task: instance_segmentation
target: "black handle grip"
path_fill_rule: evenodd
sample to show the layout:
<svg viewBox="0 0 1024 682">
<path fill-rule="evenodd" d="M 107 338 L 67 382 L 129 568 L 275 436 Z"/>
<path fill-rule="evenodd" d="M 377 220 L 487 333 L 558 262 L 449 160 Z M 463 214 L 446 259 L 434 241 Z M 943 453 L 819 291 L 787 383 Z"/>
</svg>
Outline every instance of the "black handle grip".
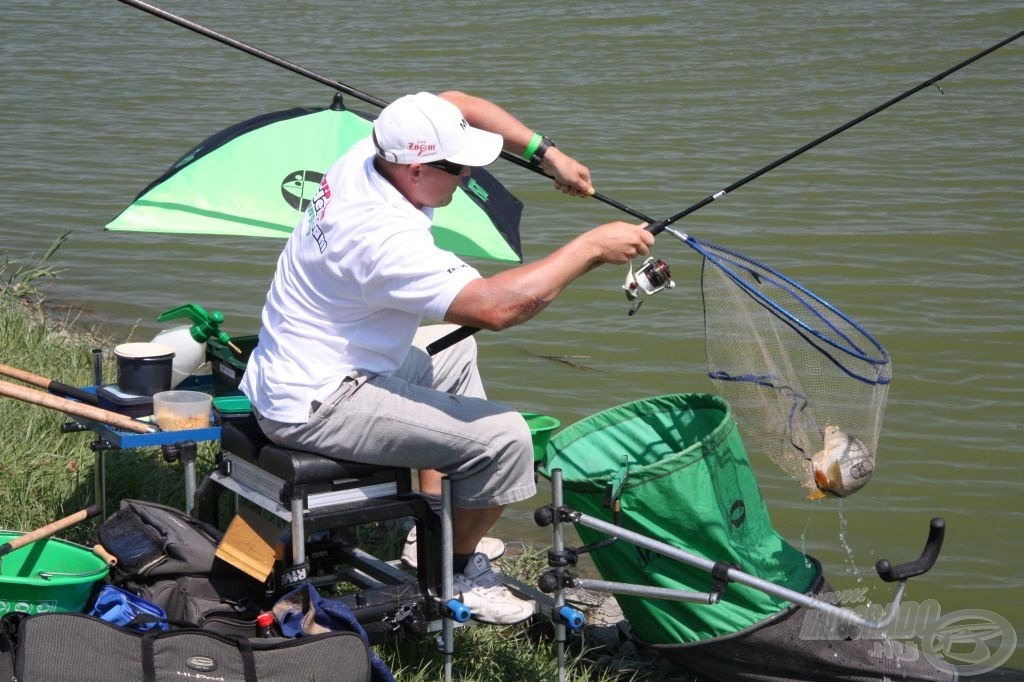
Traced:
<svg viewBox="0 0 1024 682">
<path fill-rule="evenodd" d="M 478 332 L 479 328 L 468 326 L 463 326 L 427 345 L 426 348 L 427 353 L 431 356 L 435 355 L 440 352 Z"/>
<path fill-rule="evenodd" d="M 661 220 L 649 223 L 644 229 L 645 229 L 655 236 L 661 233 L 669 224 L 668 220 Z"/>
<path fill-rule="evenodd" d="M 99 398 L 97 394 L 88 392 L 56 381 L 51 381 L 48 386 L 49 391 L 65 397 L 71 398 L 90 405 L 99 406 Z"/>
<path fill-rule="evenodd" d="M 931 520 L 929 532 L 925 546 L 920 556 L 917 560 L 894 566 L 886 559 L 881 559 L 876 563 L 875 568 L 880 578 L 884 581 L 889 582 L 904 581 L 912 577 L 924 574 L 930 570 L 937 559 L 943 543 L 945 528 L 945 521 L 940 517 L 936 517 Z"/>
</svg>

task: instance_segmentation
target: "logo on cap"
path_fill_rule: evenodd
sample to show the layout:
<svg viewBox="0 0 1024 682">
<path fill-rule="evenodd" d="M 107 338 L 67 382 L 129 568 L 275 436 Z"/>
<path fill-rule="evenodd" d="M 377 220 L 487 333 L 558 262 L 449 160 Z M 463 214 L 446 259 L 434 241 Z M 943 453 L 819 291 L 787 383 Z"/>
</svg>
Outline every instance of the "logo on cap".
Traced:
<svg viewBox="0 0 1024 682">
<path fill-rule="evenodd" d="M 431 154 L 435 152 L 437 148 L 436 144 L 423 141 L 411 142 L 408 145 L 408 150 L 415 152 L 417 156 L 422 156 L 426 154 Z"/>
</svg>

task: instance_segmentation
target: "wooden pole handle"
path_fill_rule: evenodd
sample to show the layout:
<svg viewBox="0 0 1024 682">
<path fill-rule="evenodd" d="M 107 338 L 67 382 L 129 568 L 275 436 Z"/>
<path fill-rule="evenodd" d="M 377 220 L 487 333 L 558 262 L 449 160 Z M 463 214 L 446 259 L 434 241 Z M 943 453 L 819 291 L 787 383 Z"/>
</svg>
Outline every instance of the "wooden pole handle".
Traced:
<svg viewBox="0 0 1024 682">
<path fill-rule="evenodd" d="M 142 434 L 157 431 L 159 427 L 144 423 L 122 414 L 97 407 L 80 403 L 47 393 L 0 380 L 0 395 L 47 407 L 73 416 L 77 416 L 107 424 L 124 430 Z"/>
<path fill-rule="evenodd" d="M 56 533 L 100 513 L 100 505 L 91 505 L 91 506 L 19 536 L 0 546 L 0 557 L 20 548 Z"/>
<path fill-rule="evenodd" d="M 16 379 L 20 381 L 38 386 L 48 390 L 51 380 L 36 374 L 4 364 L 0 364 L 0 374 Z"/>
<path fill-rule="evenodd" d="M 93 553 L 104 561 L 108 567 L 112 567 L 117 564 L 118 561 L 116 557 L 109 552 L 100 544 L 95 544 L 92 548 Z"/>
<path fill-rule="evenodd" d="M 8 365 L 0 364 L 0 375 L 5 375 L 26 383 L 35 385 L 61 396 L 71 398 L 77 401 L 96 406 L 100 403 L 97 395 L 69 385 L 23 370 Z"/>
</svg>

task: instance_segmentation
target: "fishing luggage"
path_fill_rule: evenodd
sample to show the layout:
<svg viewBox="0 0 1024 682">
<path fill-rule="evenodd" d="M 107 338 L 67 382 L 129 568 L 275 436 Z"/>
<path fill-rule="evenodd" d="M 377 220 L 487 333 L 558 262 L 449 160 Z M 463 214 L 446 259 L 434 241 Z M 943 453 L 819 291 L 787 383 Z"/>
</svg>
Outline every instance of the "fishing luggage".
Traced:
<svg viewBox="0 0 1024 682">
<path fill-rule="evenodd" d="M 139 634 L 83 614 L 41 614 L 23 618 L 18 628 L 15 655 L 15 679 L 19 682 L 169 682 L 183 680 L 221 680 L 228 682 L 367 682 L 371 679 L 369 647 L 356 633 L 339 631 L 293 639 L 254 639 L 224 636 L 200 629 L 187 629 Z"/>
<path fill-rule="evenodd" d="M 794 548 L 775 531 L 726 400 L 709 394 L 673 394 L 631 402 L 597 413 L 564 429 L 551 440 L 540 471 L 547 478 L 555 468 L 561 470 L 565 506 L 683 551 L 734 567 L 748 574 L 803 595 L 828 590 L 817 561 Z M 827 637 L 812 641 L 800 636 L 807 609 L 740 583 L 728 583 L 718 604 L 673 601 L 621 594 L 616 596 L 636 638 L 680 666 L 715 680 L 868 680 L 887 672 L 893 680 L 952 680 L 947 666 L 921 653 L 917 661 L 881 661 L 870 655 L 871 640 L 842 641 Z M 709 572 L 621 540 L 593 550 L 592 559 L 604 580 L 680 591 L 707 592 L 714 581 Z M 575 528 L 585 544 L 606 541 L 607 535 L 579 523 Z M 611 509 L 619 506 L 618 520 Z"/>
<path fill-rule="evenodd" d="M 100 543 L 118 560 L 110 582 L 164 609 L 171 624 L 191 625 L 223 634 L 247 636 L 254 634 L 255 618 L 264 605 L 268 587 L 215 556 L 222 534 L 217 528 L 196 519 L 175 508 L 147 501 L 122 500 L 119 510 L 107 518 L 99 527 L 97 533 Z"/>
</svg>

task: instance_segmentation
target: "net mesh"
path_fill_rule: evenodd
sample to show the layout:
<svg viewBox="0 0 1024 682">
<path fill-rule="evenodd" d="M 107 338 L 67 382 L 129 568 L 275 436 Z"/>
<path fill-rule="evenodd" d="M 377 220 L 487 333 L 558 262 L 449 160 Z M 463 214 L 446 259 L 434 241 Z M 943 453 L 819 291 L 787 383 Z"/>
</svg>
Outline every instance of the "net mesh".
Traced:
<svg viewBox="0 0 1024 682">
<path fill-rule="evenodd" d="M 140 573 L 162 561 L 165 557 L 162 547 L 161 539 L 152 528 L 143 522 L 135 511 L 129 508 L 122 508 L 109 517 L 98 529 L 98 537 L 105 549 L 117 558 L 121 570 L 129 574 Z"/>
<path fill-rule="evenodd" d="M 790 476 L 808 488 L 815 488 L 810 462 L 813 455 L 823 449 L 825 426 L 835 425 L 876 453 L 892 370 L 889 355 L 874 337 L 842 312 L 777 271 L 729 249 L 689 237 L 686 242 L 704 257 L 701 278 L 705 322 L 707 371 L 721 396 L 731 404 L 748 450 L 766 455 Z"/>
</svg>

